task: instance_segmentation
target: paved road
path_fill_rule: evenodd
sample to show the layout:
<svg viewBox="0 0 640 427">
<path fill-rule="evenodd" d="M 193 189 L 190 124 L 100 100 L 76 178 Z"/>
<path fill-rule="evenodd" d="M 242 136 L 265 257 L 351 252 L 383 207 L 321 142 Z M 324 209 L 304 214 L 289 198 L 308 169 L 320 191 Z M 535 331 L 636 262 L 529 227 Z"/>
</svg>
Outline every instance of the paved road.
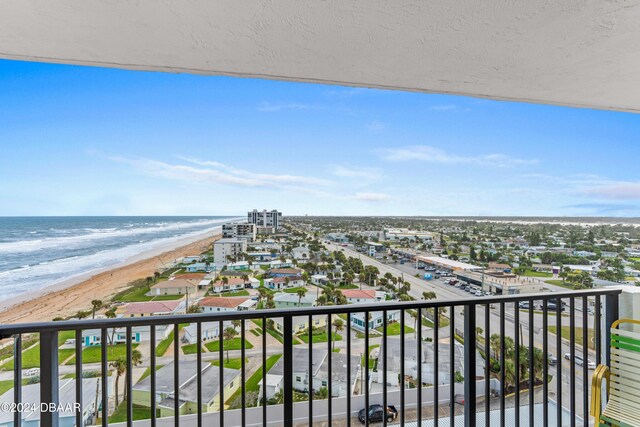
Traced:
<svg viewBox="0 0 640 427">
<path fill-rule="evenodd" d="M 424 270 L 416 269 L 415 264 L 409 263 L 385 264 L 377 260 L 346 247 L 325 243 L 331 251 L 343 251 L 345 255 L 361 259 L 364 265 L 371 265 L 377 267 L 383 277 L 387 272 L 397 276 L 402 276 L 411 283 L 410 295 L 421 301 L 423 292 L 428 291 L 434 291 L 438 300 L 482 299 L 482 297 L 476 297 L 460 289 L 445 284 L 443 279 L 435 279 L 428 281 L 415 277 L 415 274 L 424 275 Z M 528 346 L 529 338 L 529 319 L 528 310 L 520 310 L 519 323 L 515 324 L 515 309 L 513 304 L 505 304 L 505 334 L 514 338 L 516 327 L 520 328 L 523 345 Z M 563 339 L 560 351 L 558 352 L 555 335 L 549 333 L 548 340 L 548 351 L 556 356 L 562 367 L 563 395 L 569 396 L 571 363 L 563 358 L 564 354 L 570 351 L 569 341 Z M 582 393 L 585 387 L 582 368 L 574 364 L 576 387 L 576 410 L 580 415 L 583 411 Z M 543 315 L 534 311 L 534 321 L 532 326 L 534 333 L 534 345 L 542 349 L 542 335 Z M 497 304 L 490 311 L 490 333 L 500 333 L 500 311 Z M 583 315 L 582 301 L 576 299 L 575 325 L 582 327 Z M 485 329 L 485 308 L 479 306 L 476 312 L 476 325 Z M 464 323 L 463 309 L 457 309 L 454 316 L 456 328 L 462 330 Z M 556 368 L 551 367 L 549 373 L 555 377 L 548 390 L 555 392 L 556 388 Z M 555 315 L 548 315 L 548 325 L 556 325 L 557 319 Z M 583 352 L 582 347 L 576 342 L 575 349 L 576 354 L 582 356 Z M 561 318 L 563 326 L 569 326 L 569 319 L 568 315 Z M 593 328 L 593 316 L 588 314 L 588 327 Z M 566 289 L 548 285 L 552 291 L 566 291 Z M 440 336 L 448 336 L 449 328 L 445 328 L 441 331 Z M 590 360 L 595 362 L 595 353 L 589 349 Z M 568 403 L 569 398 L 565 397 L 564 403 Z M 581 341 L 581 337 L 576 336 L 577 341 Z M 585 386 L 590 384 L 588 379 Z"/>
</svg>

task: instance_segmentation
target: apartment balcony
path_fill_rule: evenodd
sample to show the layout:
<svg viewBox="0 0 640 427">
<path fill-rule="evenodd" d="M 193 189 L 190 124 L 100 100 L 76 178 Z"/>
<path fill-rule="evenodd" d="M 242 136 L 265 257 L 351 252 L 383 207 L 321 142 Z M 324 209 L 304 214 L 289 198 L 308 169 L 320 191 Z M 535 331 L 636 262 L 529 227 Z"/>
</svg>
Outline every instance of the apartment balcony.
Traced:
<svg viewBox="0 0 640 427">
<path fill-rule="evenodd" d="M 444 301 L 403 302 L 137 318 L 52 322 L 0 326 L 0 336 L 14 339 L 13 391 L 2 396 L 1 426 L 124 425 L 157 426 L 359 425 L 358 411 L 373 404 L 394 405 L 398 416 L 380 420 L 381 425 L 433 426 L 552 425 L 586 426 L 594 423 L 589 414 L 591 364 L 609 361 L 609 326 L 618 318 L 620 290 L 591 290 L 585 291 Z M 83 331 L 98 329 L 102 343 L 109 343 L 114 329 L 125 332 L 125 344 L 84 347 Z M 17 351 L 32 334 L 39 334 L 39 382 L 31 379 L 34 354 Z M 180 329 L 188 324 L 195 330 L 195 345 L 185 347 Z M 371 321 L 356 329 L 347 319 L 360 312 Z M 233 328 L 221 345 L 209 331 Z M 22 412 L 9 413 L 10 403 L 27 405 Z M 40 411 L 40 402 L 56 405 L 57 411 Z M 272 326 L 274 320 L 283 326 L 281 335 Z M 370 422 L 368 411 L 360 416 Z"/>
</svg>

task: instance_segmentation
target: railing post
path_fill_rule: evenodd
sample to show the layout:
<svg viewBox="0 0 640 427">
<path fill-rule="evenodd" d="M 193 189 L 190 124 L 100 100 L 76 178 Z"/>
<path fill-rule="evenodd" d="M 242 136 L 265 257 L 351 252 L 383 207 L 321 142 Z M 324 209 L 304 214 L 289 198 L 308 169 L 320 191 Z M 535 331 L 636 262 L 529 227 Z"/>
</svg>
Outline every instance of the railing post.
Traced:
<svg viewBox="0 0 640 427">
<path fill-rule="evenodd" d="M 475 304 L 466 304 L 464 307 L 464 384 L 464 427 L 476 427 L 476 338 L 476 309 Z M 454 407 L 455 401 L 450 404 Z"/>
<path fill-rule="evenodd" d="M 605 297 L 605 322 L 604 329 L 605 333 L 604 335 L 605 343 L 603 347 L 605 352 L 605 363 L 607 366 L 611 366 L 610 342 L 611 338 L 611 327 L 614 321 L 618 320 L 619 316 L 619 297 L 617 293 L 613 294 L 607 294 Z"/>
<path fill-rule="evenodd" d="M 58 365 L 58 331 L 40 332 L 40 398 L 41 404 L 52 405 L 58 406 L 59 402 Z M 58 413 L 54 408 L 41 412 L 41 427 L 58 427 L 59 423 Z"/>
<path fill-rule="evenodd" d="M 287 316 L 283 318 L 283 336 L 284 340 L 283 345 L 284 381 L 284 402 L 283 406 L 284 411 L 283 418 L 285 427 L 293 427 L 293 365 L 292 355 L 293 343 L 293 336 L 292 316 Z M 309 328 L 313 327 L 310 323 Z M 312 357 L 311 353 L 308 357 Z"/>
</svg>

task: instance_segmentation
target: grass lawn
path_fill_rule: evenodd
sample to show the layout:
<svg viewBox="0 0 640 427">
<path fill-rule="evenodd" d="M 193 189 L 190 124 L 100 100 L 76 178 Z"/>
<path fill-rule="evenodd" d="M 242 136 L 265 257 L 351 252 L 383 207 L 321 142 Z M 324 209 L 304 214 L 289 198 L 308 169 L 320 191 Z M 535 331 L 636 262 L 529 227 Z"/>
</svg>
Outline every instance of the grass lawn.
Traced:
<svg viewBox="0 0 640 427">
<path fill-rule="evenodd" d="M 540 272 L 531 270 L 527 270 L 520 276 L 533 277 L 544 278 L 548 278 L 553 277 L 553 273 L 544 272 Z"/>
<path fill-rule="evenodd" d="M 242 359 L 240 358 L 231 358 L 227 361 L 226 356 L 224 359 L 224 367 L 227 368 L 239 370 L 242 368 Z M 220 364 L 219 360 L 212 360 L 211 365 L 215 366 L 219 366 Z M 245 358 L 245 367 L 248 362 L 248 358 Z"/>
<path fill-rule="evenodd" d="M 146 285 L 141 287 L 139 286 L 135 287 L 128 292 L 118 296 L 114 297 L 114 301 L 119 302 L 134 302 L 159 301 L 176 300 L 180 299 L 185 295 L 171 295 L 149 296 L 145 295 L 148 291 Z"/>
<path fill-rule="evenodd" d="M 118 423 L 127 421 L 127 401 L 123 400 L 109 418 L 109 423 Z M 151 408 L 133 404 L 133 420 L 142 420 L 151 418 Z"/>
<path fill-rule="evenodd" d="M 320 343 L 328 341 L 328 335 L 326 331 L 317 331 L 319 332 L 314 331 L 313 336 L 312 334 L 313 343 Z M 308 343 L 308 333 L 304 333 L 299 335 L 296 335 L 296 337 L 305 343 Z M 342 336 L 332 331 L 332 337 L 333 341 L 342 341 Z"/>
<path fill-rule="evenodd" d="M 564 282 L 560 279 L 555 279 L 551 280 L 546 280 L 545 283 L 546 283 L 557 286 L 563 287 L 569 289 L 574 289 L 574 286 L 571 284 L 567 282 L 563 283 Z"/>
<path fill-rule="evenodd" d="M 387 336 L 401 335 L 401 326 L 399 322 L 393 322 L 395 323 L 388 324 L 387 327 Z M 408 326 L 405 324 L 404 328 L 404 332 L 405 334 L 414 332 L 413 328 Z M 381 326 L 375 329 L 381 333 L 383 333 L 383 327 Z"/>
<path fill-rule="evenodd" d="M 149 367 L 147 367 L 143 374 L 141 376 L 138 381 L 139 382 L 146 378 L 146 377 L 150 376 L 151 372 L 151 368 Z M 157 371 L 165 365 L 156 365 L 156 371 Z"/>
<path fill-rule="evenodd" d="M 357 285 L 352 284 L 348 285 L 346 284 L 342 284 L 338 286 L 337 285 L 337 289 L 358 289 L 361 288 Z"/>
<path fill-rule="evenodd" d="M 259 383 L 262 378 L 262 371 L 263 367 L 260 367 L 249 377 L 245 384 L 245 392 L 248 393 L 255 392 L 259 392 Z M 267 373 L 272 367 L 280 358 L 283 355 L 279 354 L 270 356 L 267 359 L 265 364 Z M 227 399 L 227 403 L 232 401 L 239 396 L 242 391 L 242 388 L 239 388 L 234 394 Z"/>
<path fill-rule="evenodd" d="M 231 340 L 225 340 L 223 343 L 223 348 L 226 352 L 226 350 L 240 350 L 242 342 L 240 338 L 234 338 Z M 210 352 L 219 351 L 219 340 L 214 341 L 210 341 L 204 345 Z M 245 349 L 252 349 L 253 345 L 245 339 Z"/>
<path fill-rule="evenodd" d="M 282 335 L 272 329 L 268 328 L 267 329 L 267 333 L 273 337 L 278 341 L 283 344 L 284 344 L 284 340 Z"/>
<path fill-rule="evenodd" d="M 196 354 L 197 352 L 198 344 L 189 344 L 181 347 L 183 354 L 187 355 L 188 354 Z"/>
<path fill-rule="evenodd" d="M 82 360 L 83 364 L 93 363 L 97 363 L 101 362 L 101 346 L 92 346 L 90 347 L 86 347 L 82 352 Z M 126 344 L 109 345 L 107 348 L 107 360 L 112 361 L 122 357 L 126 357 Z M 75 364 L 75 355 L 65 364 L 67 365 L 71 365 Z M 136 348 L 139 344 L 136 343 L 132 344 L 132 348 Z"/>
<path fill-rule="evenodd" d="M 169 335 L 158 344 L 156 348 L 156 356 L 159 357 L 163 356 L 167 351 L 174 339 L 174 330 L 172 330 Z"/>
<path fill-rule="evenodd" d="M 35 368 L 40 366 L 40 345 L 36 343 L 36 345 L 22 352 L 22 363 L 23 369 Z M 58 334 L 58 346 L 62 345 L 67 340 L 75 337 L 75 331 L 63 331 Z M 59 349 L 58 354 L 59 362 L 62 362 L 74 354 L 75 350 L 73 347 L 68 349 Z M 12 360 L 8 361 L 0 366 L 0 370 L 13 370 L 14 366 L 14 361 Z"/>
<path fill-rule="evenodd" d="M 375 359 L 369 358 L 369 369 L 373 369 L 376 363 L 377 359 Z M 373 350 L 380 347 L 380 345 L 379 344 L 369 345 L 369 356 Z M 365 355 L 363 354 L 361 359 L 361 363 L 364 368 L 365 365 L 365 358 L 364 360 Z"/>
<path fill-rule="evenodd" d="M 223 296 L 228 297 L 234 297 L 245 296 L 249 296 L 250 294 L 248 291 L 244 290 L 239 290 L 239 291 L 224 293 L 223 292 Z"/>
<path fill-rule="evenodd" d="M 592 328 L 588 328 L 587 333 L 588 345 L 590 349 L 595 349 L 594 336 L 594 331 Z M 577 344 L 582 344 L 583 331 L 583 327 L 575 327 L 575 338 Z M 562 337 L 566 339 L 570 339 L 570 326 L 562 326 Z M 557 329 L 557 325 L 549 325 L 549 332 L 556 334 Z"/>
<path fill-rule="evenodd" d="M 258 327 L 259 328 L 251 329 L 250 331 L 252 334 L 256 336 L 260 336 L 262 332 L 262 329 Z"/>
<path fill-rule="evenodd" d="M 304 287 L 293 287 L 295 288 L 290 288 L 284 289 L 284 292 L 287 293 L 297 293 L 298 290 L 303 289 L 306 291 L 306 288 Z"/>
</svg>

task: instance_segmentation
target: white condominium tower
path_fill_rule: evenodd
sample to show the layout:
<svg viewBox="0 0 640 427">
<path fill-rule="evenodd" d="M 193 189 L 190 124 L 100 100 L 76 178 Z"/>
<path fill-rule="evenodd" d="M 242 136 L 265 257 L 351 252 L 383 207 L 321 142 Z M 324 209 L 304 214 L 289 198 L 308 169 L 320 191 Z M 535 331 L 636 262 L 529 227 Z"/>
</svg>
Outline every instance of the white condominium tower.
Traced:
<svg viewBox="0 0 640 427">
<path fill-rule="evenodd" d="M 248 223 L 255 224 L 259 228 L 266 228 L 271 229 L 275 231 L 282 227 L 282 213 L 274 209 L 270 211 L 265 210 L 259 211 L 255 209 L 253 211 L 249 211 L 247 218 Z"/>
</svg>

